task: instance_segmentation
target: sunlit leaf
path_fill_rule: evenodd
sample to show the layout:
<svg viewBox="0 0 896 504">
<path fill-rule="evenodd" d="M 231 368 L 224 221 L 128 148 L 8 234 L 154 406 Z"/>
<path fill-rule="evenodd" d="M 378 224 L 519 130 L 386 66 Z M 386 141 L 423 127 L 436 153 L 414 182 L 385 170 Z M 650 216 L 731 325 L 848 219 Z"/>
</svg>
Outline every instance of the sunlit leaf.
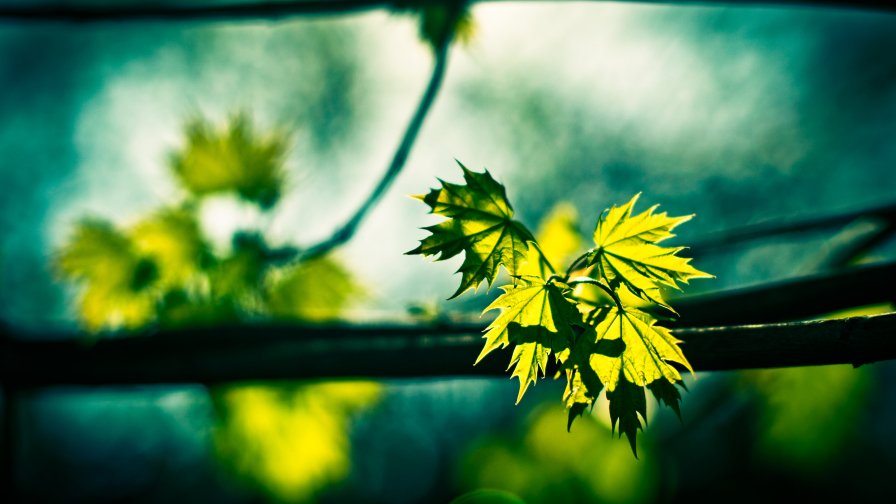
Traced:
<svg viewBox="0 0 896 504">
<path fill-rule="evenodd" d="M 515 366 L 512 376 L 520 379 L 519 403 L 529 384 L 537 380 L 539 373 L 543 376 L 551 353 L 567 347 L 572 339 L 570 324 L 578 322 L 579 317 L 573 305 L 563 294 L 560 287 L 552 283 L 547 283 L 536 277 L 524 277 L 520 285 L 503 287 L 505 292 L 484 310 L 501 310 L 500 314 L 488 327 L 485 335 L 486 343 L 476 362 L 497 348 L 503 348 L 511 344 L 515 345 L 510 365 Z"/>
<path fill-rule="evenodd" d="M 476 173 L 459 163 L 462 168 L 466 184 L 462 185 L 441 181 L 442 187 L 417 198 L 431 207 L 431 213 L 449 218 L 444 222 L 424 228 L 432 234 L 423 239 L 418 247 L 407 253 L 428 256 L 438 256 L 437 260 L 449 259 L 463 252 L 465 257 L 459 270 L 462 274 L 461 284 L 452 298 L 471 288 L 476 288 L 483 280 L 490 286 L 494 281 L 500 266 L 504 266 L 511 275 L 518 275 L 527 258 L 528 250 L 527 242 L 535 240 L 526 227 L 513 219 L 513 210 L 506 197 L 504 187 L 493 179 L 488 172 Z"/>
<path fill-rule="evenodd" d="M 655 380 L 647 385 L 647 389 L 651 391 L 658 403 L 664 404 L 672 409 L 675 413 L 677 417 L 681 420 L 681 411 L 680 409 L 681 395 L 678 387 L 684 388 L 683 382 L 679 382 L 673 383 L 666 380 Z"/>
<path fill-rule="evenodd" d="M 662 247 L 655 244 L 674 236 L 671 232 L 678 225 L 689 220 L 692 216 L 670 217 L 665 213 L 654 214 L 657 205 L 637 215 L 632 215 L 633 207 L 639 196 L 637 195 L 620 207 L 613 207 L 603 213 L 599 220 L 594 233 L 596 247 L 588 257 L 588 264 L 596 266 L 597 276 L 605 279 L 612 285 L 618 283 L 623 284 L 635 294 L 671 310 L 660 294 L 659 287 L 664 286 L 678 289 L 678 282 L 686 283 L 692 278 L 708 278 L 712 276 L 689 265 L 690 259 L 676 255 L 683 247 Z"/>
<path fill-rule="evenodd" d="M 189 123 L 186 130 L 187 141 L 183 148 L 171 155 L 171 167 L 181 184 L 194 195 L 201 196 L 219 193 L 233 193 L 264 208 L 268 208 L 277 202 L 282 191 L 285 175 L 283 165 L 287 151 L 287 138 L 282 132 L 256 133 L 247 115 L 240 114 L 232 117 L 224 129 L 216 129 L 204 119 L 196 119 Z"/>
<path fill-rule="evenodd" d="M 594 330 L 597 342 L 620 339 L 625 346 L 620 356 L 615 358 L 599 354 L 592 355 L 591 365 L 609 391 L 614 390 L 621 376 L 633 384 L 644 386 L 658 379 L 665 379 L 671 383 L 675 383 L 681 380 L 680 372 L 671 364 L 676 363 L 693 372 L 679 345 L 680 341 L 674 337 L 668 329 L 656 325 L 656 321 L 649 315 L 634 309 L 620 310 L 615 307 L 603 309 Z"/>
</svg>

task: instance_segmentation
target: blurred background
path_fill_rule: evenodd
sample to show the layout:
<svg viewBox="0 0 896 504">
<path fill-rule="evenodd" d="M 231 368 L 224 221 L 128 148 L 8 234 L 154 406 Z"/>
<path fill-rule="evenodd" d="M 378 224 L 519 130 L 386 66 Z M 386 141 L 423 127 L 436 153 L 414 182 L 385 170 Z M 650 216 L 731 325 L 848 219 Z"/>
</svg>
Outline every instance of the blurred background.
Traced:
<svg viewBox="0 0 896 504">
<path fill-rule="evenodd" d="M 456 287 L 458 260 L 435 263 L 407 254 L 436 219 L 407 195 L 424 193 L 441 179 L 460 181 L 455 159 L 478 171 L 485 167 L 505 186 L 518 217 L 533 229 L 562 201 L 566 220 L 587 238 L 601 210 L 643 191 L 642 206 L 658 203 L 672 215 L 697 214 L 678 234 L 681 245 L 754 223 L 824 216 L 896 203 L 896 16 L 885 12 L 807 7 L 682 6 L 592 2 L 489 2 L 471 6 L 451 51 L 445 81 L 404 169 L 346 246 L 325 257 L 295 266 L 276 262 L 276 251 L 318 243 L 348 219 L 380 179 L 431 74 L 434 51 L 423 37 L 427 12 L 384 9 L 268 20 L 148 20 L 84 23 L 0 19 L 0 319 L 10 327 L 35 333 L 112 330 L 269 320 L 424 323 L 475 318 L 495 294 L 482 289 L 446 303 Z M 529 502 L 673 502 L 720 496 L 728 500 L 842 498 L 861 501 L 887 496 L 896 465 L 896 366 L 891 362 L 858 367 L 844 366 L 699 374 L 689 379 L 680 422 L 672 412 L 651 407 L 636 461 L 627 443 L 611 436 L 605 402 L 566 433 L 561 383 L 543 380 L 515 407 L 516 383 L 506 379 L 361 380 L 216 386 L 57 387 L 29 391 L 16 396 L 13 479 L 21 501 L 74 502 Z M 753 241 L 696 255 L 694 265 L 718 277 L 689 286 L 687 294 L 755 285 L 825 272 L 825 255 L 840 236 L 876 222 L 861 220 L 834 232 L 810 232 Z M 891 238 L 854 260 L 866 263 L 893 260 L 896 244 Z M 886 303 L 852 310 L 849 315 L 893 311 Z M 164 2 L 175 7 L 210 3 L 181 0 Z M 9 6 L 54 3 L 16 0 Z"/>
</svg>

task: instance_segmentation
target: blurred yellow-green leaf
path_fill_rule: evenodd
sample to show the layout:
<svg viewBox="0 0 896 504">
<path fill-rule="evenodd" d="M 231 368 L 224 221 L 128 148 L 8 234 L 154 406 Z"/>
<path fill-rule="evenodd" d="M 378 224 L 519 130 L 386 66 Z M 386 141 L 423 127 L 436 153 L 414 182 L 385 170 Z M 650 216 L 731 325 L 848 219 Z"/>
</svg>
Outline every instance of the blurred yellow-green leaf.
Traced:
<svg viewBox="0 0 896 504">
<path fill-rule="evenodd" d="M 267 304 L 270 314 L 278 318 L 291 318 L 317 322 L 331 320 L 341 315 L 350 302 L 364 295 L 364 291 L 356 282 L 346 268 L 333 258 L 323 257 L 272 271 L 268 280 L 267 293 Z"/>
<path fill-rule="evenodd" d="M 110 223 L 98 220 L 84 220 L 77 225 L 73 234 L 57 253 L 55 259 L 55 268 L 61 279 L 83 283 L 79 297 L 79 316 L 88 330 L 93 332 L 101 329 L 136 328 L 150 321 L 155 316 L 155 296 L 152 291 L 152 285 L 158 277 L 158 266 L 149 258 L 139 256 L 131 240 L 113 227 Z"/>
<path fill-rule="evenodd" d="M 184 188 L 199 197 L 219 193 L 233 193 L 264 208 L 269 208 L 278 201 L 283 189 L 285 174 L 283 165 L 288 147 L 288 137 L 278 130 L 262 134 L 256 131 L 246 114 L 233 115 L 224 128 L 217 129 L 205 119 L 195 119 L 187 125 L 185 146 L 171 155 L 171 169 Z"/>
<path fill-rule="evenodd" d="M 158 281 L 162 287 L 184 286 L 196 280 L 210 251 L 201 234 L 195 215 L 186 209 L 178 208 L 171 208 L 162 210 L 139 222 L 130 229 L 128 234 L 137 253 L 144 257 L 151 257 L 158 266 Z"/>
<path fill-rule="evenodd" d="M 220 418 L 213 435 L 219 461 L 276 502 L 311 502 L 322 488 L 344 478 L 350 469 L 350 449 L 349 428 L 352 414 L 374 403 L 381 393 L 380 385 L 369 382 L 326 382 L 317 384 L 255 385 L 241 385 L 217 388 L 213 394 Z"/>
<path fill-rule="evenodd" d="M 557 427 L 565 422 L 566 412 L 561 405 L 550 405 L 538 409 L 527 422 L 522 433 L 487 438 L 472 446 L 460 463 L 459 480 L 463 489 L 493 488 L 510 492 L 529 504 L 590 502 L 631 503 L 652 502 L 657 495 L 659 474 L 649 443 L 641 443 L 645 454 L 640 461 L 633 458 L 626 445 L 615 442 L 609 435 L 607 427 L 590 417 L 584 418 L 570 434 Z"/>
<path fill-rule="evenodd" d="M 560 202 L 553 207 L 546 217 L 541 220 L 535 234 L 542 252 L 551 263 L 556 266 L 568 263 L 576 254 L 582 250 L 584 240 L 578 230 L 578 221 L 577 212 L 574 206 L 567 202 Z"/>
<path fill-rule="evenodd" d="M 757 453 L 771 463 L 801 472 L 811 472 L 823 469 L 833 462 L 855 431 L 855 423 L 868 401 L 872 381 L 871 370 L 864 368 L 855 369 L 847 365 L 767 370 L 744 373 L 760 392 L 760 414 L 758 440 L 756 446 Z"/>
</svg>

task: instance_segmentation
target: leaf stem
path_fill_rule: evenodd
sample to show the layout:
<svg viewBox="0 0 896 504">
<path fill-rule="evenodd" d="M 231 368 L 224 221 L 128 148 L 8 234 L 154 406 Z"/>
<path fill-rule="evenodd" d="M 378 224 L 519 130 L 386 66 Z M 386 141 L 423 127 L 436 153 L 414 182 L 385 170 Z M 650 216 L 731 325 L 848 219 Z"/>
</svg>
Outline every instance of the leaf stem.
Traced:
<svg viewBox="0 0 896 504">
<path fill-rule="evenodd" d="M 567 282 L 569 286 L 573 286 L 581 284 L 585 284 L 594 285 L 600 288 L 608 294 L 614 301 L 617 307 L 620 311 L 624 311 L 624 308 L 619 297 L 614 290 L 604 283 L 591 277 L 577 277 Z"/>
<path fill-rule="evenodd" d="M 578 265 L 588 257 L 593 251 L 593 249 L 590 249 L 578 257 L 571 263 L 566 272 L 564 278 L 568 279 L 575 270 Z"/>
</svg>

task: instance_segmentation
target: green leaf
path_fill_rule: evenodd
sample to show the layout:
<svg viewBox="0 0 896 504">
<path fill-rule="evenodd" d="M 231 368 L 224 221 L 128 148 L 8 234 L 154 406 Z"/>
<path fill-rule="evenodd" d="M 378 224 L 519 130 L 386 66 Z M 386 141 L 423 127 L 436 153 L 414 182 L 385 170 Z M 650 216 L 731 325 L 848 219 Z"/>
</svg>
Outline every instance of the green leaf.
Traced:
<svg viewBox="0 0 896 504">
<path fill-rule="evenodd" d="M 144 324 L 154 318 L 155 298 L 151 288 L 157 279 L 158 269 L 154 262 L 138 255 L 131 240 L 107 222 L 98 220 L 85 220 L 78 224 L 73 235 L 62 247 L 55 258 L 55 268 L 61 279 L 78 281 L 84 285 L 79 297 L 79 314 L 87 329 L 92 332 L 105 328 L 114 329 L 122 327 L 134 328 Z"/>
<path fill-rule="evenodd" d="M 187 144 L 171 156 L 171 168 L 183 186 L 193 194 L 200 197 L 220 193 L 234 193 L 246 200 L 257 204 L 263 208 L 269 208 L 279 200 L 285 177 L 283 165 L 287 151 L 287 136 L 280 132 L 273 132 L 263 136 L 257 133 L 246 115 L 240 114 L 232 117 L 228 125 L 223 130 L 217 130 L 205 120 L 197 119 L 188 124 L 186 131 Z"/>
<path fill-rule="evenodd" d="M 565 369 L 567 383 L 563 397 L 564 403 L 569 410 L 567 426 L 567 430 L 569 433 L 573 421 L 578 417 L 583 415 L 589 406 L 593 408 L 595 402 L 603 387 L 593 372 L 587 367 L 570 366 Z"/>
<path fill-rule="evenodd" d="M 275 271 L 270 276 L 267 289 L 267 302 L 271 316 L 282 318 L 293 318 L 308 321 L 321 322 L 338 318 L 351 301 L 356 300 L 363 295 L 363 291 L 348 270 L 334 258 L 322 257 Z"/>
<path fill-rule="evenodd" d="M 606 395 L 609 402 L 609 409 L 611 421 L 611 426 L 614 431 L 618 428 L 619 436 L 625 434 L 628 439 L 635 457 L 637 457 L 637 448 L 636 443 L 637 431 L 642 429 L 641 419 L 646 419 L 646 397 L 644 387 L 633 384 L 624 379 L 619 379 L 615 390 L 607 390 Z"/>
<path fill-rule="evenodd" d="M 505 292 L 486 308 L 485 312 L 492 310 L 501 310 L 500 314 L 488 327 L 485 335 L 486 343 L 475 363 L 497 348 L 503 348 L 511 344 L 516 345 L 509 366 L 515 366 L 512 376 L 520 379 L 520 388 L 517 403 L 521 400 L 529 384 L 536 381 L 539 374 L 544 375 L 550 354 L 568 348 L 573 336 L 569 325 L 580 320 L 572 302 L 565 297 L 559 286 L 536 277 L 524 277 L 520 285 L 503 287 Z"/>
<path fill-rule="evenodd" d="M 677 417 L 681 420 L 681 413 L 680 408 L 681 396 L 677 386 L 684 388 L 683 382 L 672 383 L 666 380 L 655 380 L 646 386 L 651 391 L 658 402 L 664 404 L 672 409 L 675 413 Z"/>
<path fill-rule="evenodd" d="M 473 172 L 458 162 L 463 171 L 466 184 L 455 184 L 441 181 L 442 188 L 432 190 L 424 196 L 416 197 L 431 207 L 431 213 L 443 216 L 450 220 L 425 228 L 432 235 L 423 239 L 418 247 L 407 253 L 428 256 L 438 256 L 437 260 L 449 259 L 463 252 L 465 257 L 459 271 L 463 275 L 460 286 L 451 299 L 471 288 L 475 288 L 484 280 L 489 287 L 494 282 L 500 266 L 504 266 L 511 275 L 518 276 L 527 260 L 528 248 L 527 242 L 535 239 L 525 226 L 513 219 L 513 210 L 507 199 L 504 187 L 493 179 L 487 171 L 481 173 Z"/>
<path fill-rule="evenodd" d="M 631 308 L 624 310 L 614 307 L 601 310 L 593 334 L 598 345 L 608 340 L 621 340 L 625 347 L 621 354 L 617 357 L 594 353 L 590 356 L 590 365 L 609 391 L 613 391 L 619 382 L 619 377 L 623 376 L 627 381 L 640 386 L 644 386 L 662 378 L 672 383 L 681 381 L 681 374 L 671 363 L 677 363 L 694 372 L 678 345 L 680 341 L 675 338 L 668 329 L 656 325 L 656 321 L 650 315 Z"/>
<path fill-rule="evenodd" d="M 127 232 L 136 252 L 142 257 L 150 257 L 158 266 L 159 284 L 165 287 L 179 287 L 190 283 L 201 273 L 202 267 L 209 257 L 210 251 L 201 234 L 197 220 L 192 211 L 180 208 L 161 209 L 153 215 L 139 222 Z"/>
<path fill-rule="evenodd" d="M 345 478 L 351 470 L 351 422 L 356 413 L 375 404 L 382 395 L 382 385 L 374 382 L 346 381 L 332 382 L 224 385 L 212 388 L 211 395 L 216 414 L 211 439 L 218 462 L 257 490 L 269 502 L 295 503 L 318 502 L 321 492 Z"/>
<path fill-rule="evenodd" d="M 603 213 L 598 222 L 594 234 L 595 247 L 589 255 L 587 265 L 595 265 L 598 277 L 606 279 L 611 285 L 622 284 L 638 296 L 672 310 L 659 293 L 660 285 L 678 289 L 678 282 L 686 283 L 693 278 L 712 278 L 709 274 L 698 270 L 689 264 L 690 259 L 675 255 L 685 247 L 667 248 L 655 244 L 674 236 L 671 232 L 678 225 L 689 220 L 693 216 L 670 217 L 665 213 L 654 214 L 655 206 L 637 215 L 632 215 L 633 206 L 640 195 L 635 195 L 627 204 L 609 209 Z"/>
</svg>

